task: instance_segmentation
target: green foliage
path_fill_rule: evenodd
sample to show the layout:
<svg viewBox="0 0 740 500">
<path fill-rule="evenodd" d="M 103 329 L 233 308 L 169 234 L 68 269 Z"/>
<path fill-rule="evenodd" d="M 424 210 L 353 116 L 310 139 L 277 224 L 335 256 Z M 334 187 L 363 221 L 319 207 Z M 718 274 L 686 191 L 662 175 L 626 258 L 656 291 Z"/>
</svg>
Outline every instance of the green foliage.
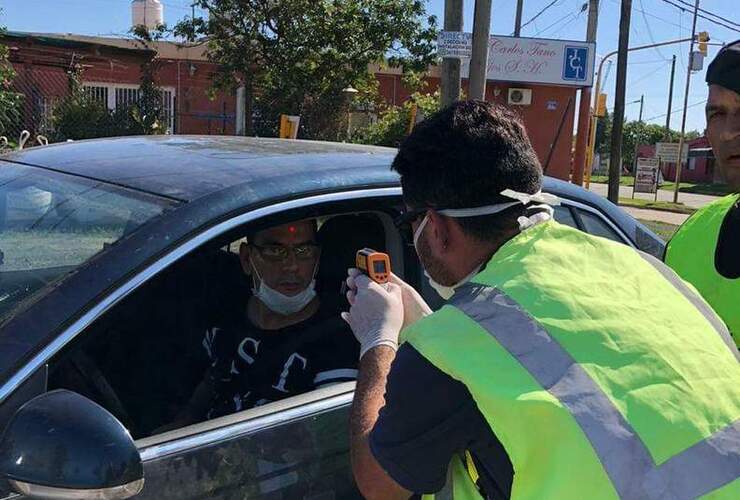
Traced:
<svg viewBox="0 0 740 500">
<path fill-rule="evenodd" d="M 635 162 L 637 146 L 644 144 L 654 144 L 658 142 L 679 142 L 680 132 L 672 130 L 666 139 L 666 130 L 664 126 L 637 121 L 626 121 L 623 127 L 623 144 L 622 148 L 623 164 L 630 169 Z M 610 145 L 612 130 L 612 117 L 608 112 L 606 117 L 599 118 L 597 124 L 595 151 L 603 157 L 610 154 Z M 694 140 L 702 135 L 696 131 L 690 131 L 685 134 L 685 141 Z"/>
<path fill-rule="evenodd" d="M 18 123 L 20 116 L 20 112 L 23 99 L 22 94 L 15 92 L 12 86 L 13 79 L 15 78 L 15 73 L 9 61 L 9 48 L 3 44 L 0 44 L 0 135 L 4 135 L 9 133 L 11 124 Z M 4 32 L 4 28 L 0 27 L 0 33 Z"/>
<path fill-rule="evenodd" d="M 342 90 L 351 85 L 364 93 L 357 98 L 376 100 L 368 69 L 368 64 L 385 62 L 402 67 L 407 74 L 422 73 L 435 58 L 436 18 L 425 16 L 425 2 L 417 0 L 283 0 L 272 2 L 256 0 L 196 0 L 195 5 L 210 12 L 207 19 L 189 19 L 178 24 L 174 33 L 191 40 L 201 37 L 209 38 L 209 58 L 220 65 L 221 70 L 215 75 L 214 86 L 229 91 L 243 84 L 247 93 L 247 116 L 257 115 L 257 124 L 261 134 L 276 135 L 278 117 L 282 113 L 302 116 L 301 137 L 337 139 L 345 122 L 349 104 Z M 247 134 L 253 131 L 252 120 L 247 120 Z"/>
<path fill-rule="evenodd" d="M 382 146 L 397 147 L 408 134 L 412 116 L 412 111 L 415 103 L 417 108 L 416 122 L 438 111 L 440 107 L 440 95 L 437 91 L 434 95 L 415 93 L 410 100 L 406 101 L 402 106 L 389 106 L 382 110 L 377 122 L 355 132 L 353 142 Z"/>
</svg>

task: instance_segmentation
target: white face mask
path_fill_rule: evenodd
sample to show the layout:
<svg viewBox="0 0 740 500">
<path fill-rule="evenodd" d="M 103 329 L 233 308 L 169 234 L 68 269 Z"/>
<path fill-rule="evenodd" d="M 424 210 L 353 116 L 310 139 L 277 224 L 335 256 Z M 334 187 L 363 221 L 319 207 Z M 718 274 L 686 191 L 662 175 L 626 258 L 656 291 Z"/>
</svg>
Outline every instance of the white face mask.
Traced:
<svg viewBox="0 0 740 500">
<path fill-rule="evenodd" d="M 454 295 L 456 288 L 468 282 L 471 278 L 477 274 L 480 269 L 480 265 L 468 275 L 456 284 L 449 286 L 440 284 L 433 279 L 426 269 L 424 269 L 424 274 L 428 280 L 430 285 L 443 300 L 447 301 Z M 424 218 L 418 228 L 414 233 L 413 240 L 414 245 L 418 254 L 419 253 L 417 245 L 419 239 L 428 221 L 428 215 L 424 217 Z"/>
<path fill-rule="evenodd" d="M 297 294 L 292 296 L 285 295 L 269 286 L 261 277 L 256 267 L 252 263 L 252 268 L 259 282 L 258 286 L 252 288 L 253 295 L 272 311 L 285 316 L 299 312 L 304 308 L 316 297 L 315 284 L 315 279 L 313 279 L 306 288 Z M 316 268 L 314 268 L 314 275 L 315 277 Z"/>
<path fill-rule="evenodd" d="M 499 194 L 516 201 L 468 209 L 453 209 L 439 210 L 440 214 L 452 217 L 462 218 L 496 214 L 518 204 L 528 204 L 534 202 L 539 204 L 531 207 L 545 210 L 545 212 L 538 213 L 529 217 L 523 216 L 518 218 L 520 230 L 523 231 L 540 223 L 551 219 L 554 211 L 551 205 L 560 205 L 559 199 L 554 195 L 539 192 L 532 194 L 522 193 L 506 189 Z M 424 269 L 424 273 L 430 284 L 444 300 L 449 300 L 454 294 L 456 289 L 466 283 L 478 273 L 481 266 L 479 266 L 468 275 L 456 284 L 449 286 L 439 284 Z M 414 233 L 413 242 L 418 255 L 417 243 L 428 221 L 428 215 L 426 215 Z"/>
</svg>

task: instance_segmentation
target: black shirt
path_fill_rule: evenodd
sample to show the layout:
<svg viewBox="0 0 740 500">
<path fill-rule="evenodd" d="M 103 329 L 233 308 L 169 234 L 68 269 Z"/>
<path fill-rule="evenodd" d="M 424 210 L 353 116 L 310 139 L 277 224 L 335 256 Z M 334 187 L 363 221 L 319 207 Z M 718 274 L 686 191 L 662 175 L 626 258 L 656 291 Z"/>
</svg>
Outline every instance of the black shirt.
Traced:
<svg viewBox="0 0 740 500">
<path fill-rule="evenodd" d="M 409 491 L 420 494 L 435 493 L 444 487 L 447 476 L 447 468 L 453 456 L 470 450 L 481 478 L 479 484 L 488 498 L 510 498 L 513 470 L 508 456 L 481 413 L 467 388 L 434 366 L 409 344 L 404 344 L 399 349 L 388 376 L 386 390 L 386 404 L 380 411 L 378 420 L 370 435 L 370 445 L 373 455 L 386 472 L 399 484 Z"/>
<path fill-rule="evenodd" d="M 210 419 L 310 391 L 324 385 L 356 379 L 359 354 L 359 346 L 348 326 L 334 312 L 321 307 L 316 314 L 306 321 L 278 330 L 262 330 L 251 323 L 245 314 L 232 319 L 228 324 L 210 328 L 203 339 L 203 345 L 211 361 L 210 376 L 216 389 L 213 402 L 206 416 Z"/>
<path fill-rule="evenodd" d="M 740 208 L 737 202 L 728 212 L 724 219 L 723 223 L 720 230 L 715 256 L 715 266 L 720 275 L 729 279 L 735 279 L 740 278 Z"/>
</svg>

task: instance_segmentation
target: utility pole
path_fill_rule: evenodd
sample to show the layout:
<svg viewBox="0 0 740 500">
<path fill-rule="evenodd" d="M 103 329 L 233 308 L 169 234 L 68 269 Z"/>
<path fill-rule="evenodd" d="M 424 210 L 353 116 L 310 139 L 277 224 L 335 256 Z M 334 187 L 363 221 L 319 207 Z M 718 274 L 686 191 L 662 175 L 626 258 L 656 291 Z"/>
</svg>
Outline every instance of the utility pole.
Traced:
<svg viewBox="0 0 740 500">
<path fill-rule="evenodd" d="M 638 120 L 641 124 L 642 122 L 643 113 L 644 101 L 644 95 L 645 94 L 641 95 L 640 104 L 639 118 Z"/>
<path fill-rule="evenodd" d="M 672 103 L 674 82 L 675 70 L 676 57 L 674 53 L 672 58 L 672 62 L 671 71 L 669 91 L 668 98 L 668 107 L 667 111 L 666 124 L 665 141 L 668 142 L 670 141 L 670 124 L 672 109 Z"/>
<path fill-rule="evenodd" d="M 441 99 L 441 107 L 447 107 L 459 99 L 461 87 L 461 62 L 459 58 L 443 58 L 441 69 L 441 79 L 440 83 Z M 463 31 L 463 0 L 445 0 L 445 17 L 443 26 L 445 31 Z"/>
<path fill-rule="evenodd" d="M 475 7 L 471 60 L 469 67 L 469 99 L 474 100 L 485 100 L 485 92 L 487 72 L 488 50 L 490 34 L 491 10 L 492 0 L 476 0 Z"/>
<path fill-rule="evenodd" d="M 523 0 L 517 0 L 517 4 L 516 13 L 515 23 L 514 36 L 516 37 L 520 37 L 522 19 L 523 7 Z"/>
<path fill-rule="evenodd" d="M 609 174 L 608 199 L 618 205 L 621 169 L 623 136 L 622 138 L 625 106 L 626 82 L 629 37 L 632 0 L 622 0 L 619 33 L 618 55 L 615 97 L 615 104 L 613 116 L 610 159 Z"/>
<path fill-rule="evenodd" d="M 583 185 L 584 174 L 585 170 L 590 168 L 593 158 L 589 159 L 587 152 L 589 142 L 590 110 L 591 97 L 592 93 L 590 87 L 580 89 L 580 97 L 578 126 L 576 134 L 576 144 L 574 160 L 574 167 L 572 179 L 573 184 Z M 586 38 L 586 42 L 592 42 L 596 39 L 598 20 L 599 0 L 589 0 L 587 29 Z"/>
<path fill-rule="evenodd" d="M 678 204 L 678 196 L 681 176 L 682 164 L 682 149 L 683 149 L 687 110 L 691 76 L 691 70 L 693 55 L 693 50 L 696 33 L 696 27 L 699 4 L 699 0 L 695 0 L 695 5 L 693 18 L 692 31 L 687 69 L 682 119 L 682 124 L 679 139 L 677 164 L 676 169 L 675 184 L 673 202 Z"/>
</svg>

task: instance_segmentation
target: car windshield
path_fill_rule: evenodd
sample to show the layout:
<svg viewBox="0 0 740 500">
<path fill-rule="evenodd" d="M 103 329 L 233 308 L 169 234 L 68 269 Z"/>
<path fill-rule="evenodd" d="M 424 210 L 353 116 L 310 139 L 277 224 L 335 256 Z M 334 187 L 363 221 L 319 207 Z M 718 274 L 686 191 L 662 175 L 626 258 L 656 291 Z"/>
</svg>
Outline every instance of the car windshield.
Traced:
<svg viewBox="0 0 740 500">
<path fill-rule="evenodd" d="M 50 288 L 50 284 L 77 268 L 106 248 L 165 210 L 169 202 L 101 182 L 27 166 L 0 162 L 0 322 L 33 294 L 42 294 Z"/>
</svg>

